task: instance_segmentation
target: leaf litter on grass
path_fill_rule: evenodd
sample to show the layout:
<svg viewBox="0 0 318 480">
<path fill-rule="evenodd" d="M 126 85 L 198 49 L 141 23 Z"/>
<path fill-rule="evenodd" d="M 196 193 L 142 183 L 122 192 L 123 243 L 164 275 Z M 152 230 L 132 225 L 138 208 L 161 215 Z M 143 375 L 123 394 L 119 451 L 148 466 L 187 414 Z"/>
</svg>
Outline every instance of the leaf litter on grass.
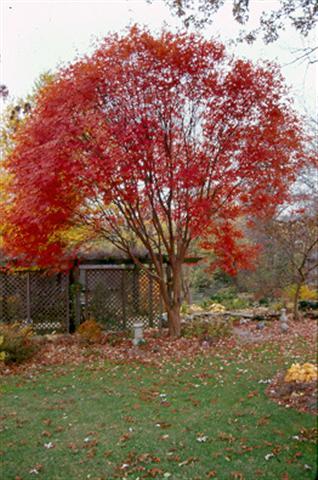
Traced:
<svg viewBox="0 0 318 480">
<path fill-rule="evenodd" d="M 299 342 L 299 336 L 292 335 L 283 338 L 290 348 L 282 348 L 279 339 L 268 344 L 242 346 L 224 342 L 201 355 L 199 345 L 189 350 L 183 359 L 173 356 L 172 344 L 167 340 L 169 358 L 150 364 L 144 353 L 126 362 L 115 363 L 113 358 L 119 347 L 114 348 L 111 358 L 102 352 L 100 362 L 86 357 L 86 363 L 81 362 L 53 364 L 44 364 L 33 372 L 31 364 L 19 370 L 21 376 L 5 378 L 11 395 L 18 393 L 14 410 L 9 402 L 5 409 L 9 430 L 4 459 L 17 449 L 10 436 L 17 428 L 18 438 L 27 431 L 36 431 L 27 451 L 39 452 L 33 456 L 43 468 L 37 475 L 54 480 L 50 471 L 62 455 L 65 462 L 73 462 L 75 458 L 83 473 L 95 479 L 102 475 L 102 464 L 108 473 L 106 478 L 154 478 L 169 478 L 164 474 L 171 474 L 171 479 L 218 478 L 224 480 L 234 475 L 243 475 L 246 479 L 255 478 L 257 467 L 264 479 L 279 478 L 285 473 L 291 477 L 313 479 L 313 461 L 310 455 L 314 444 L 305 437 L 311 438 L 312 421 L 306 417 L 271 405 L 264 394 L 267 384 L 258 383 L 262 379 L 272 378 L 276 371 L 294 360 L 295 355 L 306 356 L 314 344 L 307 334 L 306 342 Z M 20 414 L 19 406 L 28 398 L 22 417 L 16 422 Z M 57 448 L 43 448 L 43 443 L 55 443 Z M 67 465 L 63 479 L 72 478 Z M 38 445 L 48 453 L 46 457 L 41 454 Z M 25 472 L 14 472 L 25 480 Z M 303 441 L 293 440 L 291 436 L 298 436 Z M 129 432 L 129 425 L 133 426 L 134 432 Z M 267 454 L 273 455 L 266 461 Z M 205 441 L 195 440 L 206 437 Z M 296 455 L 300 451 L 304 457 Z M 122 470 L 121 465 L 129 465 Z M 284 431 L 281 437 L 278 431 Z"/>
</svg>

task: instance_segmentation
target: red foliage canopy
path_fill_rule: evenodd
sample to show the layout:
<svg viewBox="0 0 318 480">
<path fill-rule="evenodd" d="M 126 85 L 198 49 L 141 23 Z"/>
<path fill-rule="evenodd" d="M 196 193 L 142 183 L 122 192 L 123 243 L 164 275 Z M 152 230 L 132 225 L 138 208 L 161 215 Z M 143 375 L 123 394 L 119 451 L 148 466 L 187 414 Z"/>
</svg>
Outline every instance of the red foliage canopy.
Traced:
<svg viewBox="0 0 318 480">
<path fill-rule="evenodd" d="M 93 54 L 60 71 L 58 79 L 39 92 L 36 106 L 24 128 L 17 133 L 15 149 L 8 159 L 7 167 L 14 176 L 10 190 L 13 199 L 6 215 L 5 245 L 8 252 L 26 262 L 30 261 L 49 266 L 66 253 L 58 233 L 79 219 L 91 225 L 113 243 L 129 253 L 136 237 L 148 250 L 153 260 L 165 252 L 173 260 L 183 260 L 192 240 L 206 237 L 205 247 L 214 249 L 229 271 L 246 264 L 247 256 L 240 245 L 241 234 L 235 226 L 240 215 L 265 215 L 285 200 L 288 186 L 293 179 L 295 171 L 303 164 L 302 136 L 296 116 L 286 95 L 284 83 L 277 67 L 268 63 L 255 65 L 248 61 L 230 59 L 220 43 L 205 40 L 199 36 L 164 32 L 156 39 L 149 32 L 133 27 L 126 36 L 110 35 Z M 156 268 L 160 274 L 160 261 Z"/>
</svg>

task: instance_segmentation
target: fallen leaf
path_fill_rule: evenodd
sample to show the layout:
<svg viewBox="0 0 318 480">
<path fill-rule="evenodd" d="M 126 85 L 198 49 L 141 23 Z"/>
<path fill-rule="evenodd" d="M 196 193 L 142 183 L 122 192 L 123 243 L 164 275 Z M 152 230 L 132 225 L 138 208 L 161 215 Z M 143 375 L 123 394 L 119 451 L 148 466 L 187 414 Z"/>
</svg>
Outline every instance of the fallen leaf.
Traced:
<svg viewBox="0 0 318 480">
<path fill-rule="evenodd" d="M 187 465 L 188 465 L 197 461 L 199 459 L 196 457 L 189 457 L 188 459 L 184 461 L 179 463 L 178 466 L 181 467 Z"/>
<path fill-rule="evenodd" d="M 251 391 L 247 396 L 247 398 L 252 398 L 259 395 L 259 394 L 258 390 L 253 390 L 255 391 Z"/>
<path fill-rule="evenodd" d="M 212 470 L 207 473 L 207 477 L 208 479 L 213 478 L 217 477 L 216 476 L 216 471 L 214 470 Z"/>
<path fill-rule="evenodd" d="M 203 435 L 201 436 L 199 436 L 195 439 L 200 443 L 205 443 L 207 441 L 208 437 L 209 436 Z"/>
<path fill-rule="evenodd" d="M 264 458 L 265 458 L 266 461 L 270 460 L 269 459 L 274 457 L 274 454 L 273 453 L 270 453 L 266 454 Z"/>
<path fill-rule="evenodd" d="M 243 474 L 242 473 L 238 471 L 233 471 L 235 472 L 231 472 L 231 478 L 238 480 L 245 480 L 245 478 Z"/>
<path fill-rule="evenodd" d="M 51 442 L 47 442 L 49 443 L 45 443 L 44 446 L 45 448 L 50 449 L 55 448 L 55 444 Z"/>
</svg>

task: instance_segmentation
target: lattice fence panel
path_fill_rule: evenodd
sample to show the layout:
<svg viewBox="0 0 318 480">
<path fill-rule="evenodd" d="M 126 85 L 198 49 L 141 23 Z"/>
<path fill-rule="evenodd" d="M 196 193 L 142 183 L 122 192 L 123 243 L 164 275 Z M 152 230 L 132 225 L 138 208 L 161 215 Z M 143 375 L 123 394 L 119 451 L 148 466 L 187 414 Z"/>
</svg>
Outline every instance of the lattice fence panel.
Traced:
<svg viewBox="0 0 318 480">
<path fill-rule="evenodd" d="M 155 326 L 159 324 L 161 310 L 161 306 L 159 288 L 157 284 L 149 279 L 146 273 L 133 269 L 118 268 L 114 269 L 90 268 L 92 269 L 85 269 L 85 275 L 83 280 L 85 292 L 85 318 L 93 317 L 107 329 L 113 330 L 130 329 L 136 321 L 142 322 L 145 326 Z"/>
<path fill-rule="evenodd" d="M 124 328 L 124 319 L 122 301 L 123 294 L 122 273 L 120 269 L 116 269 L 112 270 L 108 269 L 89 269 L 85 271 L 85 318 L 93 317 L 107 329 L 120 329 Z"/>
<path fill-rule="evenodd" d="M 128 328 L 132 327 L 135 322 L 143 322 L 144 327 L 153 326 L 157 326 L 159 323 L 161 308 L 159 288 L 156 282 L 150 279 L 148 275 L 144 272 L 136 270 L 128 270 L 123 271 L 126 294 L 124 301 L 126 320 L 126 324 Z"/>
<path fill-rule="evenodd" d="M 27 273 L 18 273 L 14 274 L 0 273 L 0 321 L 7 322 L 7 323 L 24 321 L 27 317 Z"/>
<path fill-rule="evenodd" d="M 68 328 L 69 303 L 68 305 L 68 276 L 64 274 L 52 275 L 46 275 L 39 272 L 32 272 L 30 275 L 30 310 L 31 318 L 33 323 L 34 329 L 40 333 L 45 333 L 55 331 L 66 331 Z"/>
</svg>

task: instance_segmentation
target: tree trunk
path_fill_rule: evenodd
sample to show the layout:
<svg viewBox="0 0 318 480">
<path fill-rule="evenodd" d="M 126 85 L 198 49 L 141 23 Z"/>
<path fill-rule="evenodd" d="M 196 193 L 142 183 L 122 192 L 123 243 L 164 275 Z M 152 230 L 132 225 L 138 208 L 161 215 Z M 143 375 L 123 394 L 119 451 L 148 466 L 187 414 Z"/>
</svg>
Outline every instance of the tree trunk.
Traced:
<svg viewBox="0 0 318 480">
<path fill-rule="evenodd" d="M 173 266 L 167 265 L 167 274 L 166 281 L 161 283 L 160 286 L 163 300 L 165 308 L 166 308 L 169 332 L 169 335 L 174 338 L 180 337 L 181 331 L 181 317 L 180 313 L 181 305 L 182 283 L 181 272 L 181 262 L 175 262 Z"/>
<path fill-rule="evenodd" d="M 180 337 L 181 331 L 181 322 L 180 309 L 180 305 L 175 305 L 169 309 L 167 313 L 168 315 L 168 321 L 169 335 L 173 338 L 175 338 Z"/>
<path fill-rule="evenodd" d="M 298 283 L 300 284 L 297 284 L 296 291 L 294 297 L 293 313 L 293 317 L 295 321 L 298 321 L 299 319 L 298 302 L 300 294 L 300 290 L 301 290 L 302 283 Z"/>
</svg>

